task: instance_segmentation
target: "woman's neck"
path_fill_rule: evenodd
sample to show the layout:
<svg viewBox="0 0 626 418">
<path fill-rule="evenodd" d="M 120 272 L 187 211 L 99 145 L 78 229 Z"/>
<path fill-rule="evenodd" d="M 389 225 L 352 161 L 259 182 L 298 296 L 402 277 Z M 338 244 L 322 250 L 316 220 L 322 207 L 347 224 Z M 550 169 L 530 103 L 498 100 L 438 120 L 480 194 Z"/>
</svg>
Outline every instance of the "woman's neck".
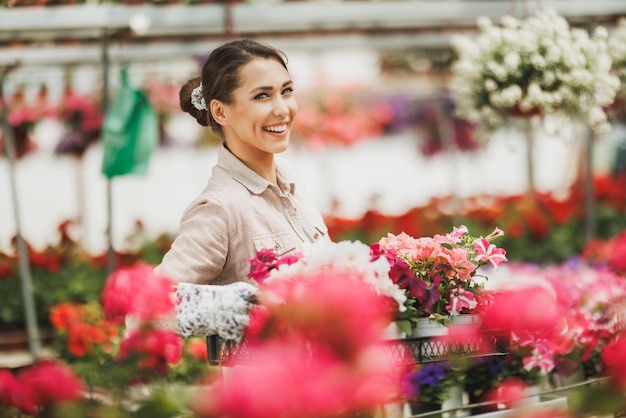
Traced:
<svg viewBox="0 0 626 418">
<path fill-rule="evenodd" d="M 242 152 L 242 150 L 233 150 L 229 147 L 225 145 L 230 151 L 234 155 L 245 165 L 260 176 L 273 184 L 277 185 L 277 177 L 274 156 L 273 154 L 260 151 L 254 152 Z"/>
</svg>

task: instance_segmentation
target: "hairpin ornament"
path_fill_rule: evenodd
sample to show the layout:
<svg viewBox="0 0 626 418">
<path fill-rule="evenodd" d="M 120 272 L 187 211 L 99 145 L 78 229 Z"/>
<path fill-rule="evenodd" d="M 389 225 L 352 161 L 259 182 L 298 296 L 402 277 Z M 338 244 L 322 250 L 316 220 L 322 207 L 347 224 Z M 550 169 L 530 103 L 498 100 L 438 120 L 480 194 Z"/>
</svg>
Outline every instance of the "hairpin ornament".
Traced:
<svg viewBox="0 0 626 418">
<path fill-rule="evenodd" d="M 205 110 L 207 109 L 205 100 L 202 94 L 202 83 L 199 84 L 199 85 L 192 90 L 191 97 L 191 102 L 196 109 L 201 110 Z"/>
</svg>

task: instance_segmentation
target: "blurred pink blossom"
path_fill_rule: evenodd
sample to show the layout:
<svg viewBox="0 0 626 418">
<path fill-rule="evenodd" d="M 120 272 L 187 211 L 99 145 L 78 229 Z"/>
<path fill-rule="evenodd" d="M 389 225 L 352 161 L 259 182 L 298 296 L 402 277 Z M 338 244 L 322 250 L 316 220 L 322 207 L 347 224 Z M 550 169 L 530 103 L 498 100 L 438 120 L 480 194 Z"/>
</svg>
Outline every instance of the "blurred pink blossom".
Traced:
<svg viewBox="0 0 626 418">
<path fill-rule="evenodd" d="M 169 279 L 154 272 L 154 266 L 140 262 L 130 266 L 122 267 L 113 272 L 107 279 L 102 292 L 102 304 L 105 314 L 110 318 L 123 318 L 127 315 L 131 315 L 141 320 L 151 320 L 171 313 L 174 308 L 174 303 L 171 297 L 172 283 Z"/>
</svg>

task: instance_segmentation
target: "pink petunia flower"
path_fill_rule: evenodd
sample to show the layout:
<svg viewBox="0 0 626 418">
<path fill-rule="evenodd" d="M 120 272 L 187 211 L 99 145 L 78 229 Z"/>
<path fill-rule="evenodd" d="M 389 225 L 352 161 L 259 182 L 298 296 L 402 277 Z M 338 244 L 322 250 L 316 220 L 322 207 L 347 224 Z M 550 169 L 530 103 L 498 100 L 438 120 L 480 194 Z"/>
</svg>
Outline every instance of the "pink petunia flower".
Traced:
<svg viewBox="0 0 626 418">
<path fill-rule="evenodd" d="M 473 293 L 464 289 L 460 286 L 456 287 L 458 288 L 450 291 L 449 295 L 449 299 L 450 303 L 446 307 L 451 316 L 459 315 L 464 309 L 471 310 L 477 307 L 477 302 Z"/>
<path fill-rule="evenodd" d="M 465 225 L 462 225 L 458 227 L 453 227 L 453 231 L 443 236 L 438 234 L 434 235 L 433 238 L 437 241 L 441 243 L 457 244 L 461 240 L 464 235 L 468 234 L 469 230 Z"/>
<path fill-rule="evenodd" d="M 489 262 L 494 269 L 498 268 L 502 264 L 507 261 L 506 255 L 506 251 L 504 249 L 496 247 L 494 244 L 490 244 L 488 240 L 484 238 L 479 238 L 474 241 L 474 247 L 477 253 L 475 259 L 480 262 Z"/>
</svg>

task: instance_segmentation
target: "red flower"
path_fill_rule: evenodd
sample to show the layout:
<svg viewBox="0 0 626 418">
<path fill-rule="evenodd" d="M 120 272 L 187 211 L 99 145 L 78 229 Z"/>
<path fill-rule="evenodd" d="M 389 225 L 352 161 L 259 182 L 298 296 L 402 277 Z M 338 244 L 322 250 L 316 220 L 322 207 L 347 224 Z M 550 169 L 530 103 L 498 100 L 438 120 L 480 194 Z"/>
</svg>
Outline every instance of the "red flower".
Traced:
<svg viewBox="0 0 626 418">
<path fill-rule="evenodd" d="M 188 349 L 189 352 L 192 357 L 205 361 L 208 361 L 208 355 L 206 342 L 204 338 L 194 339 L 190 341 L 189 340 Z"/>
<path fill-rule="evenodd" d="M 109 276 L 102 292 L 102 304 L 105 314 L 110 318 L 122 318 L 128 315 L 133 315 L 142 320 L 154 319 L 162 315 L 167 315 L 173 311 L 174 303 L 170 295 L 172 288 L 172 282 L 165 277 L 155 274 L 153 266 L 140 262 L 131 266 L 119 268 Z"/>
<path fill-rule="evenodd" d="M 509 407 L 515 406 L 515 404 L 521 402 L 527 394 L 528 385 L 522 381 L 514 378 L 507 378 L 497 387 L 489 392 L 487 395 L 487 401 L 496 402 L 506 405 Z"/>
<path fill-rule="evenodd" d="M 37 405 L 42 406 L 47 406 L 63 402 L 76 400 L 82 398 L 83 385 L 82 381 L 76 376 L 68 366 L 55 360 L 43 360 L 28 368 L 19 373 L 18 378 L 22 384 L 32 392 Z"/>
<path fill-rule="evenodd" d="M 92 351 L 95 344 L 103 345 L 105 349 L 109 347 L 112 341 L 118 334 L 118 326 L 113 322 L 101 318 L 100 311 L 93 306 L 82 304 L 66 303 L 62 303 L 52 308 L 50 316 L 51 322 L 56 329 L 67 335 L 68 341 L 68 350 L 74 355 L 80 357 L 84 356 Z"/>
<path fill-rule="evenodd" d="M 84 305 L 81 305 L 69 302 L 65 302 L 57 305 L 52 308 L 50 314 L 50 320 L 53 326 L 58 330 L 66 331 L 74 323 L 81 320 L 84 313 Z"/>
<path fill-rule="evenodd" d="M 626 276 L 626 231 L 617 236 L 611 240 L 610 254 L 609 254 L 607 262 L 610 269 L 617 274 Z"/>
<path fill-rule="evenodd" d="M 626 388 L 626 363 L 624 360 L 626 357 L 626 338 L 622 335 L 613 342 L 605 346 L 602 350 L 602 359 L 608 370 L 616 381 L 622 388 Z"/>
<path fill-rule="evenodd" d="M 180 360 L 183 349 L 182 339 L 175 333 L 169 330 L 157 329 L 150 330 L 144 329 L 137 329 L 129 334 L 121 343 L 118 355 L 118 359 L 122 361 L 138 356 L 138 368 L 149 371 L 155 370 L 159 374 L 167 374 L 167 365 L 176 363 Z"/>
</svg>

